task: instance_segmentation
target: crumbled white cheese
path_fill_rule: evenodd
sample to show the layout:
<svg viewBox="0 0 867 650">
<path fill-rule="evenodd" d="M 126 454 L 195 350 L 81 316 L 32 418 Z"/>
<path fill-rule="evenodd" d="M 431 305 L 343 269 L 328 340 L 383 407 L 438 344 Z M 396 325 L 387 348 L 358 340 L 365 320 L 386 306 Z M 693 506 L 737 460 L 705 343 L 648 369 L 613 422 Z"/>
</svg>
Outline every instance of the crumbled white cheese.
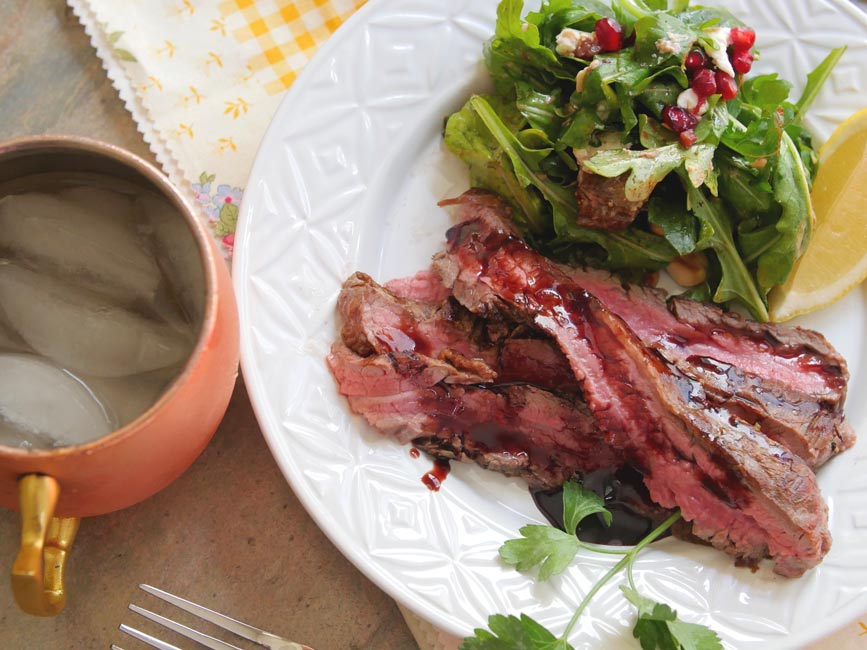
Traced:
<svg viewBox="0 0 867 650">
<path fill-rule="evenodd" d="M 691 112 L 699 105 L 700 99 L 696 92 L 692 88 L 688 88 L 680 93 L 676 102 L 679 107 Z"/>
<path fill-rule="evenodd" d="M 521 27 L 522 32 L 527 32 L 529 29 L 529 24 L 526 22 L 522 22 Z"/>
<path fill-rule="evenodd" d="M 712 47 L 705 49 L 707 56 L 711 59 L 718 69 L 732 76 L 736 76 L 728 57 L 727 48 L 731 41 L 730 34 L 732 29 L 724 27 L 716 27 L 703 30 L 712 41 Z"/>
<path fill-rule="evenodd" d="M 607 121 L 610 115 L 610 105 L 605 101 L 600 101 L 596 107 L 596 113 L 598 118 L 603 122 Z"/>
<path fill-rule="evenodd" d="M 670 32 L 667 33 L 665 38 L 661 38 L 656 41 L 655 46 L 658 51 L 663 54 L 680 54 L 682 50 L 682 45 L 680 41 L 683 38 L 678 35 Z"/>
<path fill-rule="evenodd" d="M 583 89 L 586 75 L 600 65 L 600 62 L 595 59 L 584 68 L 577 73 L 575 82 L 576 92 L 583 92 Z"/>
<path fill-rule="evenodd" d="M 590 41 L 595 41 L 596 38 L 594 33 L 581 31 L 570 28 L 565 28 L 556 36 L 556 52 L 562 56 L 574 56 L 576 52 L 581 44 Z"/>
</svg>

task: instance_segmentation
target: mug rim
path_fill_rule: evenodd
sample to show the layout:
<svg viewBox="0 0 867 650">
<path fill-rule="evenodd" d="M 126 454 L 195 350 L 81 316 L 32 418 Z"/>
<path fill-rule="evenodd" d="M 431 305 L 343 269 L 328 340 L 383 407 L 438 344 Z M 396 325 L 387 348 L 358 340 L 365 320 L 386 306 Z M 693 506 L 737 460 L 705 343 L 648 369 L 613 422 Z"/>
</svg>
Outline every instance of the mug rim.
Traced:
<svg viewBox="0 0 867 650">
<path fill-rule="evenodd" d="M 0 444 L 0 455 L 21 461 L 43 459 L 61 460 L 118 444 L 149 423 L 180 389 L 195 369 L 216 324 L 218 306 L 216 265 L 224 262 L 217 259 L 210 235 L 197 217 L 193 208 L 177 187 L 155 165 L 136 154 L 118 145 L 83 136 L 65 135 L 40 135 L 17 137 L 0 142 L 0 159 L 10 154 L 20 152 L 49 154 L 53 152 L 82 152 L 99 155 L 127 167 L 140 174 L 159 191 L 160 195 L 177 208 L 191 232 L 199 252 L 199 260 L 203 273 L 205 295 L 203 314 L 196 341 L 181 370 L 175 374 L 161 394 L 145 411 L 128 423 L 100 437 L 84 443 L 48 449 L 27 449 Z"/>
</svg>

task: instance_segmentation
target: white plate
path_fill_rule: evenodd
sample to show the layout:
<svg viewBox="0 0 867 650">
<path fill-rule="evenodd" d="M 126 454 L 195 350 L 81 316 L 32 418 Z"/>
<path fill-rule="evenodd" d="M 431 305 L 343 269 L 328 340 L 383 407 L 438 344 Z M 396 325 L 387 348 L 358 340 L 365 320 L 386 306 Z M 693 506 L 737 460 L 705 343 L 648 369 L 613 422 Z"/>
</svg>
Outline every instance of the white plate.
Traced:
<svg viewBox="0 0 867 650">
<path fill-rule="evenodd" d="M 435 202 L 467 188 L 464 168 L 443 151 L 440 140 L 443 118 L 486 82 L 480 61 L 481 44 L 492 32 L 496 0 L 393 0 L 368 3 L 328 42 L 289 91 L 263 141 L 243 200 L 233 269 L 241 316 L 243 369 L 259 422 L 281 469 L 311 515 L 345 555 L 394 598 L 444 630 L 462 636 L 485 624 L 490 613 L 525 613 L 560 631 L 579 600 L 610 562 L 592 555 L 549 584 L 540 584 L 497 562 L 497 548 L 527 522 L 541 522 L 523 483 L 471 466 L 456 466 L 440 492 L 430 492 L 419 480 L 431 463 L 373 432 L 363 420 L 350 414 L 323 361 L 336 334 L 334 307 L 341 282 L 357 268 L 382 281 L 416 272 L 440 248 L 449 219 Z M 800 648 L 867 609 L 867 405 L 863 399 L 865 355 L 863 324 L 867 318 L 867 295 L 860 289 L 835 306 L 804 322 L 825 332 L 850 363 L 852 375 L 847 417 L 863 435 L 860 444 L 821 470 L 820 482 L 829 505 L 834 547 L 821 566 L 797 581 L 735 568 L 728 557 L 708 549 L 671 540 L 659 543 L 636 564 L 641 591 L 673 604 L 685 619 L 709 624 L 723 636 L 727 648 Z M 867 80 L 867 22 L 855 8 L 841 0 L 730 0 L 725 4 L 757 29 L 763 57 L 756 71 L 776 70 L 800 86 L 805 74 L 837 43 L 851 44 L 811 113 L 808 124 L 824 139 L 836 123 L 862 106 Z M 637 648 L 630 634 L 632 611 L 613 582 L 602 591 L 581 620 L 572 640 L 576 648 Z"/>
</svg>

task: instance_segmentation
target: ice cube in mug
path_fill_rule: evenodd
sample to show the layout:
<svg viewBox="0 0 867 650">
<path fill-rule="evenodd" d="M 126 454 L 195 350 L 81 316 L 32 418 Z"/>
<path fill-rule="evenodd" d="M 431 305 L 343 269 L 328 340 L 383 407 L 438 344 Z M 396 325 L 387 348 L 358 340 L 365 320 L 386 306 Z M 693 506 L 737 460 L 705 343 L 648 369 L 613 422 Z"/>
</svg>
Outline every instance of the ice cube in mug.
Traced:
<svg viewBox="0 0 867 650">
<path fill-rule="evenodd" d="M 114 377 L 137 374 L 181 363 L 190 353 L 192 346 L 192 332 L 184 332 L 164 323 L 147 318 L 88 290 L 7 260 L 0 262 L 0 298 L 7 316 L 17 333 L 36 351 L 72 371 L 95 376 Z"/>
<path fill-rule="evenodd" d="M 98 292 L 110 294 L 117 300 L 127 302 L 138 300 L 152 303 L 161 279 L 159 267 L 145 247 L 137 230 L 132 198 L 121 193 L 93 187 L 69 188 L 57 196 L 36 192 L 12 195 L 0 198 L 0 249 L 8 256 L 21 258 L 41 268 L 57 274 L 76 276 L 80 284 Z"/>
<path fill-rule="evenodd" d="M 102 437 L 114 429 L 116 424 L 90 389 L 78 378 L 54 364 L 33 355 L 0 353 L 0 445 L 30 448 L 50 448 L 84 443 Z"/>
</svg>

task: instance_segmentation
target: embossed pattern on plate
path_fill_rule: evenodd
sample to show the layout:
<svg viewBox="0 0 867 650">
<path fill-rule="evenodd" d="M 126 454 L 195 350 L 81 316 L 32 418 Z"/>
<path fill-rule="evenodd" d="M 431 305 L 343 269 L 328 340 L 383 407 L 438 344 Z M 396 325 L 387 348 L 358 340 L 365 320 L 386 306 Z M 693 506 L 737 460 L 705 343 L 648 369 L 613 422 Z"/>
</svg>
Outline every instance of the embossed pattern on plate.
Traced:
<svg viewBox="0 0 867 650">
<path fill-rule="evenodd" d="M 418 480 L 430 465 L 377 433 L 348 411 L 323 361 L 336 332 L 334 308 L 341 281 L 357 268 L 383 280 L 417 271 L 441 245 L 449 219 L 434 203 L 467 187 L 466 172 L 440 146 L 441 119 L 486 83 L 479 61 L 482 43 L 492 32 L 496 0 L 392 0 L 368 3 L 327 43 L 289 92 L 263 142 L 245 195 L 236 242 L 235 283 L 241 312 L 243 369 L 257 416 L 274 455 L 300 500 L 341 551 L 398 601 L 449 632 L 464 636 L 494 612 L 527 613 L 554 629 L 561 629 L 577 602 L 610 563 L 604 558 L 588 557 L 549 584 L 538 584 L 497 562 L 496 548 L 526 522 L 540 521 L 523 484 L 474 467 L 457 466 L 439 493 L 430 493 Z M 724 637 L 727 648 L 796 649 L 804 646 L 867 608 L 867 403 L 850 399 L 847 415 L 863 437 L 858 446 L 823 469 L 819 480 L 830 505 L 834 547 L 821 567 L 800 580 L 788 581 L 763 570 L 755 574 L 733 567 L 728 558 L 707 549 L 670 540 L 659 543 L 638 562 L 636 577 L 647 594 L 671 602 L 685 619 L 712 625 Z M 800 87 L 806 74 L 834 44 L 851 46 L 809 116 L 809 124 L 821 139 L 862 104 L 867 82 L 867 24 L 859 11 L 842 0 L 733 0 L 725 4 L 757 28 L 762 55 L 757 72 L 776 71 Z M 867 320 L 867 295 L 860 289 L 835 306 L 802 322 L 824 331 L 850 362 L 852 396 L 865 392 L 863 323 Z M 572 640 L 576 648 L 635 648 L 630 632 L 632 613 L 613 583 L 603 590 L 583 618 Z"/>
</svg>

